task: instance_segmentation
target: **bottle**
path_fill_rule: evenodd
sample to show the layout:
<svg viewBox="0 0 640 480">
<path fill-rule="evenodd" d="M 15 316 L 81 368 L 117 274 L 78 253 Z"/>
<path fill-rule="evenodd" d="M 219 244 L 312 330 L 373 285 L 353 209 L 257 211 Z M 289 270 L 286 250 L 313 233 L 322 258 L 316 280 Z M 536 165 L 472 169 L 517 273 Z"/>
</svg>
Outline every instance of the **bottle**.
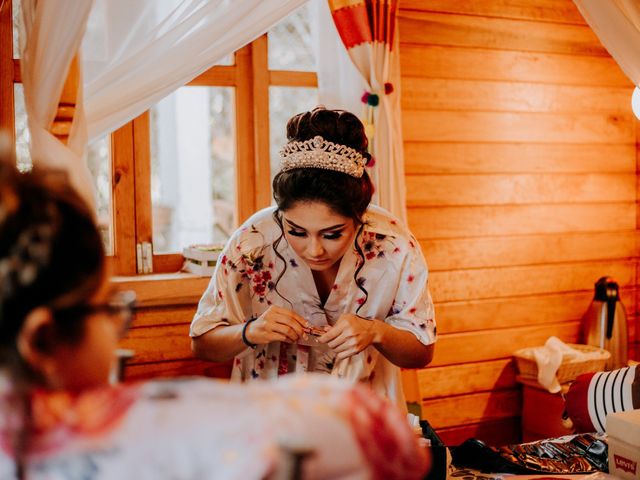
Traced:
<svg viewBox="0 0 640 480">
<path fill-rule="evenodd" d="M 610 352 L 611 356 L 605 365 L 605 370 L 611 370 L 627 366 L 628 356 L 628 342 L 626 312 L 619 296 L 619 287 L 615 280 L 610 277 L 601 277 L 595 284 L 595 292 L 593 300 L 583 317 L 581 323 L 582 343 L 599 347 Z"/>
</svg>

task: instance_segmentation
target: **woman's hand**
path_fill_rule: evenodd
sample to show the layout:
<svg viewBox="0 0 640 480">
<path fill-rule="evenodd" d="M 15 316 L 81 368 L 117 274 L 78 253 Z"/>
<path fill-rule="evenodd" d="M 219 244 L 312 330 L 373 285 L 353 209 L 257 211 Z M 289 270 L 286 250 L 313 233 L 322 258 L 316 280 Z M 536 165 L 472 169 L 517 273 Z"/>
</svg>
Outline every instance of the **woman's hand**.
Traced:
<svg viewBox="0 0 640 480">
<path fill-rule="evenodd" d="M 348 358 L 359 353 L 371 345 L 381 341 L 382 332 L 380 328 L 380 322 L 376 320 L 370 320 L 364 319 L 353 314 L 342 314 L 334 326 L 323 335 L 317 338 L 318 342 L 328 344 L 337 354 L 336 361 Z"/>
<path fill-rule="evenodd" d="M 247 340 L 254 344 L 260 345 L 278 341 L 290 343 L 295 343 L 304 335 L 303 328 L 308 327 L 308 322 L 298 314 L 290 310 L 280 307 L 272 305 L 261 315 L 247 326 L 245 333 Z"/>
</svg>

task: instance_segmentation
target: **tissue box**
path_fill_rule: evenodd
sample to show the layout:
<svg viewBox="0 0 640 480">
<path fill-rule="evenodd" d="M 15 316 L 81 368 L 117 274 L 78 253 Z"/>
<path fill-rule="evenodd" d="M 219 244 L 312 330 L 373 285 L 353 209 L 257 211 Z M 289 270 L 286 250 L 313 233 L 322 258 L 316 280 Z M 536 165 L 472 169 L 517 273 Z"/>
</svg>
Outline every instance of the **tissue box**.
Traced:
<svg viewBox="0 0 640 480">
<path fill-rule="evenodd" d="M 627 411 L 615 413 L 607 415 L 606 420 L 606 430 L 608 438 L 609 473 L 620 478 L 632 480 L 636 480 L 640 479 L 640 410 L 631 410 Z"/>
<path fill-rule="evenodd" d="M 212 275 L 215 269 L 218 257 L 223 249 L 223 245 L 192 245 L 183 249 L 183 256 L 185 260 L 183 268 L 185 271 L 199 275 L 208 276 Z"/>
</svg>

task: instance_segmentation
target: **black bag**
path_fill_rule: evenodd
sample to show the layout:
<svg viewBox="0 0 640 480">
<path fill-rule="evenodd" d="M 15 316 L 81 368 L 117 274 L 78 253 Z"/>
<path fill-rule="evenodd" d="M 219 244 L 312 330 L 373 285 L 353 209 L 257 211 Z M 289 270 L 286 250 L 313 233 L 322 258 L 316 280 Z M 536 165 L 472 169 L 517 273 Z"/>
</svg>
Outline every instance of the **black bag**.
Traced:
<svg viewBox="0 0 640 480">
<path fill-rule="evenodd" d="M 588 474 L 600 471 L 608 473 L 608 450 L 605 437 L 594 434 L 579 434 L 498 448 L 490 447 L 476 439 L 469 439 L 456 448 L 452 450 L 453 464 L 457 467 L 467 467 L 485 472 L 523 474 Z"/>
<path fill-rule="evenodd" d="M 427 420 L 420 420 L 420 424 L 423 438 L 430 440 L 430 449 L 432 457 L 432 466 L 425 478 L 425 480 L 445 480 L 447 476 L 447 448 L 431 426 Z"/>
</svg>

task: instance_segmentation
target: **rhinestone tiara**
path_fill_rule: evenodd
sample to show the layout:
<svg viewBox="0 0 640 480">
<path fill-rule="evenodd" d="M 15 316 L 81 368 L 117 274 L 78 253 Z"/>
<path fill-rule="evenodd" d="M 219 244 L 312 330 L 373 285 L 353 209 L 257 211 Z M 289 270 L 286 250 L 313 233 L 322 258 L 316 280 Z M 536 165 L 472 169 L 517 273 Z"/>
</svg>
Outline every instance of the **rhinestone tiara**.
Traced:
<svg viewBox="0 0 640 480">
<path fill-rule="evenodd" d="M 353 148 L 326 140 L 321 135 L 305 141 L 293 141 L 288 143 L 280 150 L 281 162 L 281 172 L 297 168 L 317 168 L 338 171 L 360 179 L 363 174 L 366 161 L 363 155 Z"/>
</svg>

